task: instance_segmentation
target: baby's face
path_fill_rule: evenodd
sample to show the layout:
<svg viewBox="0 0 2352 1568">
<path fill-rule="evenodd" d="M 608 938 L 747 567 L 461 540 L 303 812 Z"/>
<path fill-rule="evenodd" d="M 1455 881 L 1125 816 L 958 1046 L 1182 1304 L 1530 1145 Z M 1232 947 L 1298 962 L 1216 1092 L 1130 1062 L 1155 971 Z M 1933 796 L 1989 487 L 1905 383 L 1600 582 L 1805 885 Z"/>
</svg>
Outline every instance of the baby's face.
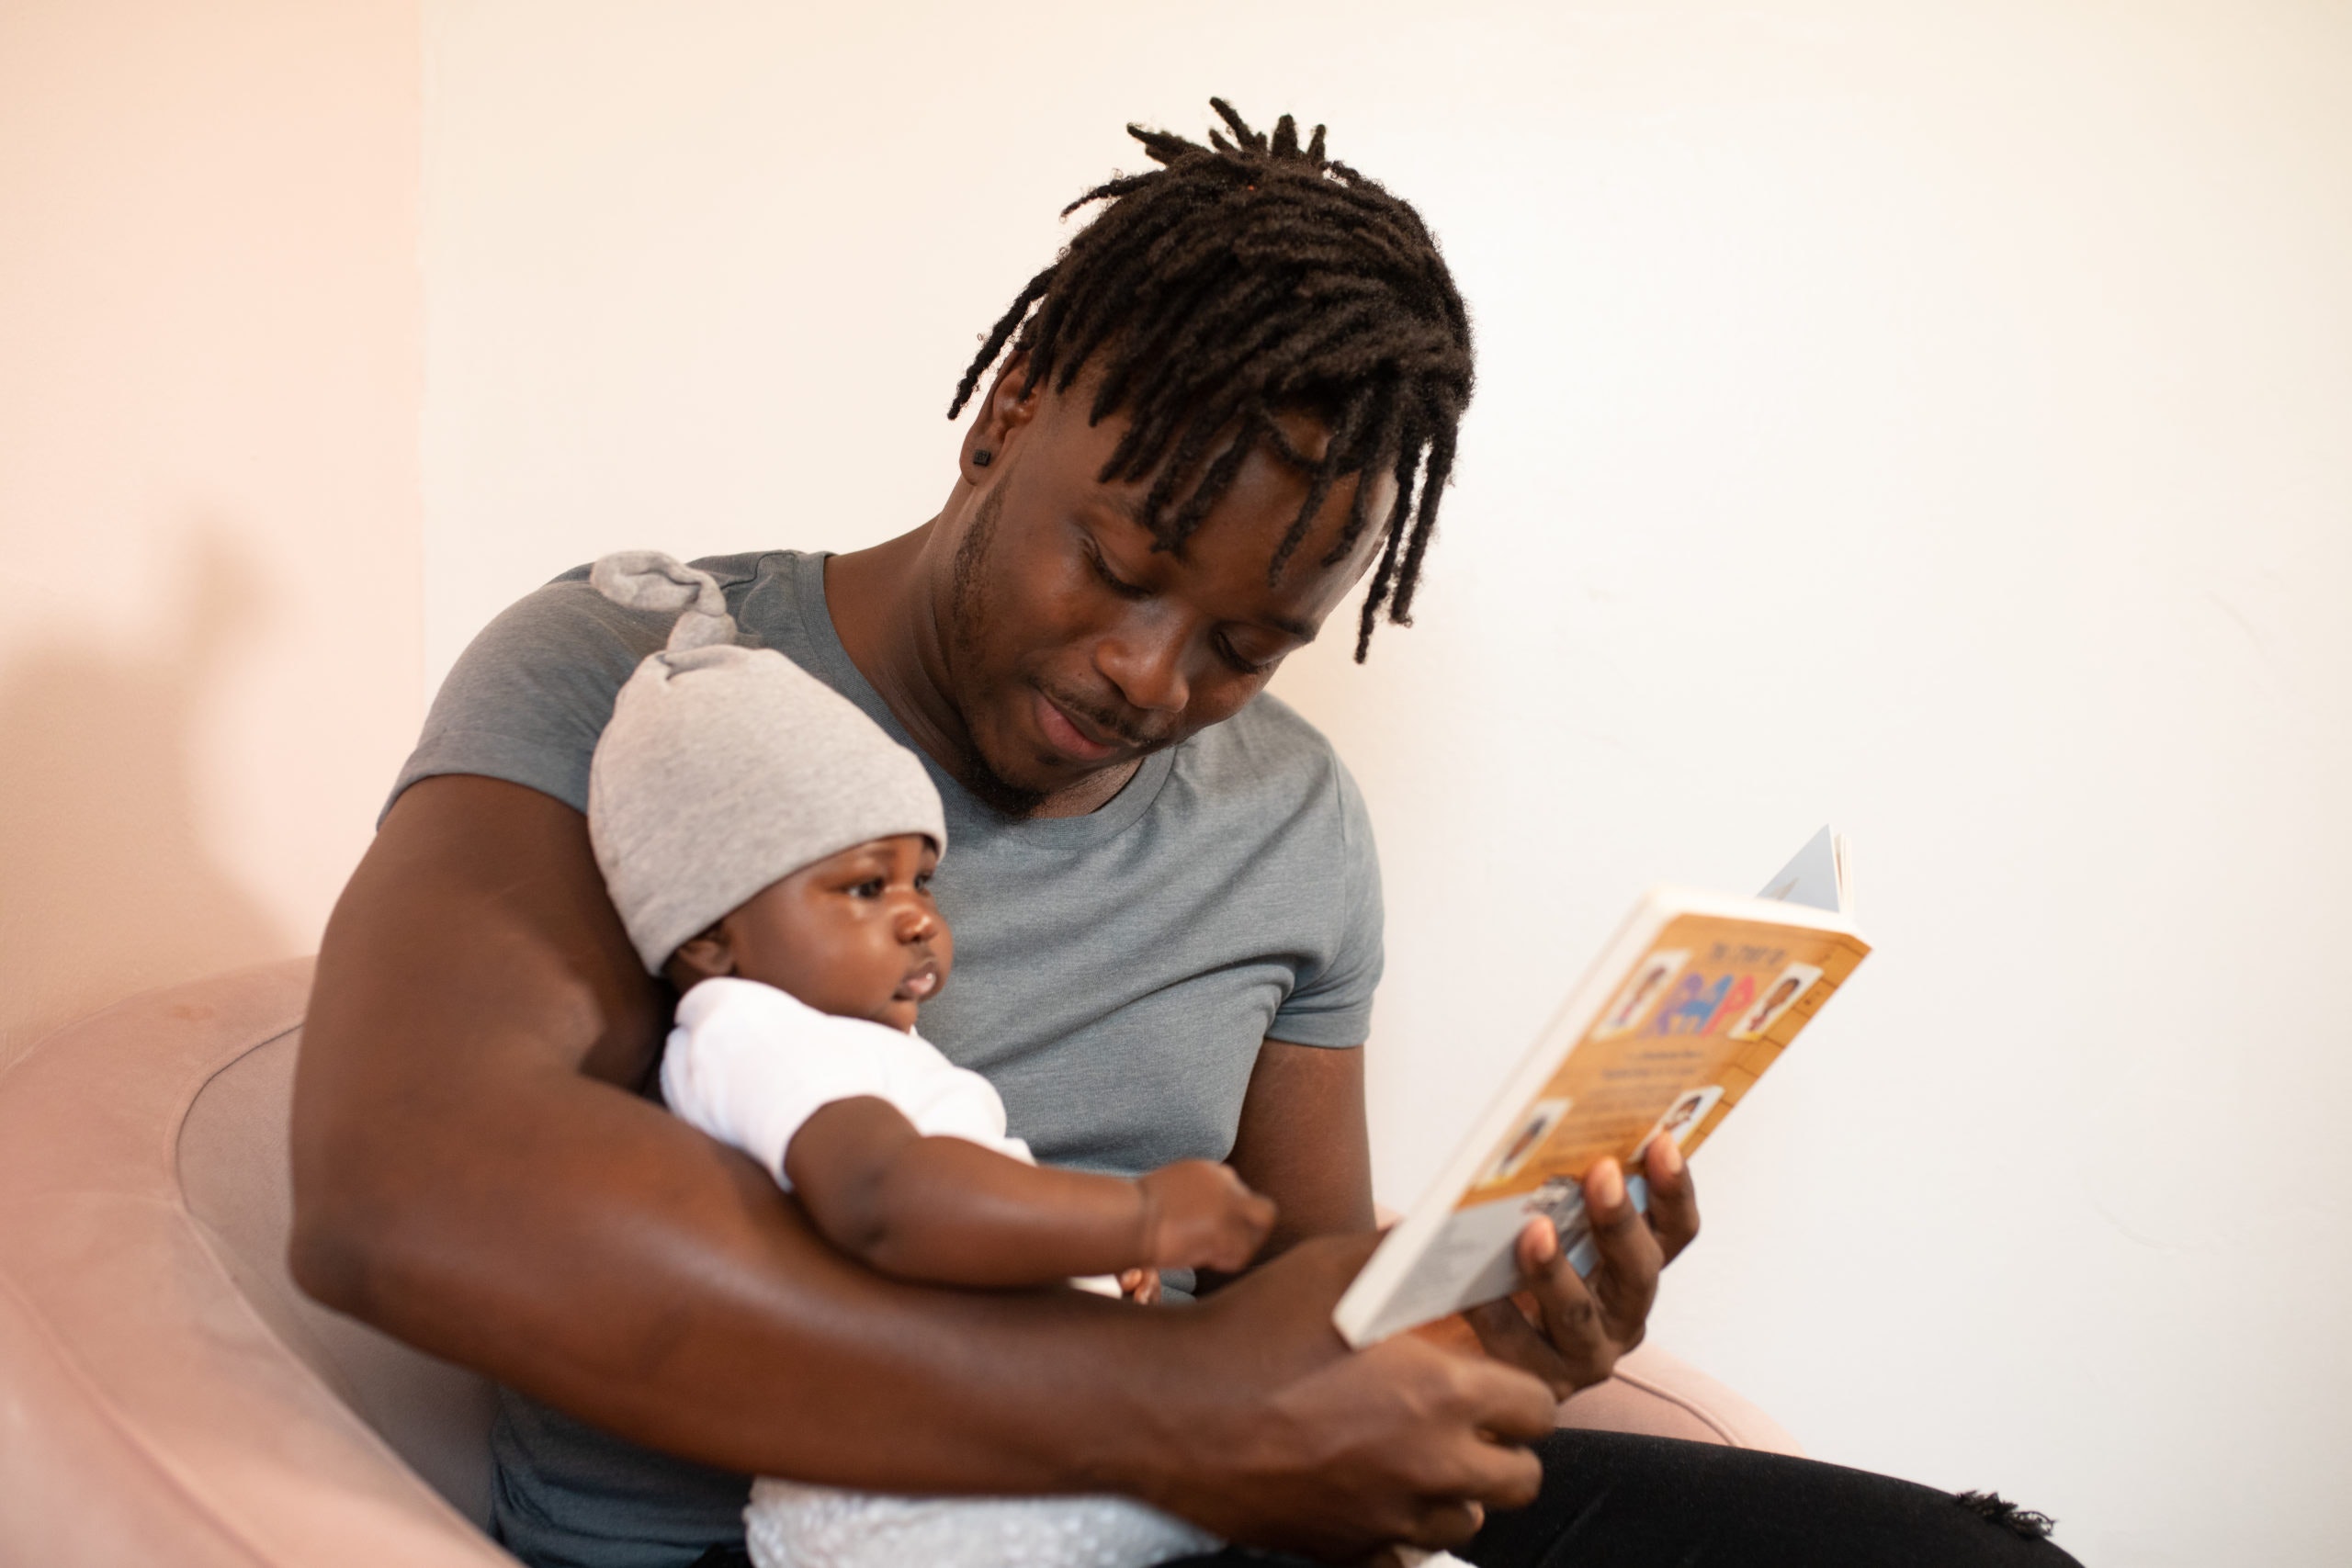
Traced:
<svg viewBox="0 0 2352 1568">
<path fill-rule="evenodd" d="M 937 994 L 952 967 L 953 936 L 932 898 L 929 884 L 938 856 L 922 835 L 902 835 L 854 846 L 780 879 L 722 919 L 716 928 L 686 943 L 673 961 L 672 976 L 684 987 L 702 978 L 729 974 L 773 985 L 825 1013 L 873 1020 L 900 1029 L 912 1029 L 920 1003 Z"/>
</svg>

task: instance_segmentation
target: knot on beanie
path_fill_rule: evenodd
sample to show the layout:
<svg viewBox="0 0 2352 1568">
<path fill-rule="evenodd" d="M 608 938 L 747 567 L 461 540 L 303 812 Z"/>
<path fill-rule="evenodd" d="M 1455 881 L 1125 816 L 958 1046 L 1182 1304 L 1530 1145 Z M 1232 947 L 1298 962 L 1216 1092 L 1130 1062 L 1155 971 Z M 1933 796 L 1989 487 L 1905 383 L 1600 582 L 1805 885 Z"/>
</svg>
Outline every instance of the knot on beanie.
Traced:
<svg viewBox="0 0 2352 1568">
<path fill-rule="evenodd" d="M 727 612 L 723 592 L 710 574 L 688 566 L 660 551 L 639 550 L 612 553 L 597 560 L 591 569 L 590 582 L 606 598 L 628 608 L 650 611 L 685 611 L 674 624 L 665 646 L 667 651 L 679 652 L 733 642 L 737 625 Z"/>
<path fill-rule="evenodd" d="M 588 809 L 591 841 L 616 908 L 646 969 L 659 975 L 676 949 L 775 882 L 855 844 L 904 834 L 923 834 L 944 853 L 946 840 L 943 805 L 923 762 L 848 699 L 775 650 L 737 646 L 723 592 L 714 577 L 658 552 L 630 550 L 596 561 L 589 581 L 605 596 L 631 609 L 681 611 L 663 649 L 646 657 L 622 688 L 591 761 Z"/>
</svg>

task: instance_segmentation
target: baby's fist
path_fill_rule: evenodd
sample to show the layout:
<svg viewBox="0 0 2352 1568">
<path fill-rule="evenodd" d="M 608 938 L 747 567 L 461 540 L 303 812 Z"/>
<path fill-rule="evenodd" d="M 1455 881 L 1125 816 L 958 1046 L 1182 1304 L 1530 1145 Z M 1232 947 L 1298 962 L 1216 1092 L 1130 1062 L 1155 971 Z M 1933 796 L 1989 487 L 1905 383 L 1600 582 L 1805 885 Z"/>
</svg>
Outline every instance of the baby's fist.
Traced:
<svg viewBox="0 0 2352 1568">
<path fill-rule="evenodd" d="M 1145 1202 L 1147 1262 L 1161 1268 L 1204 1268 L 1232 1273 L 1247 1266 L 1269 1235 L 1276 1213 L 1274 1202 L 1251 1191 L 1228 1166 L 1205 1160 L 1185 1160 L 1153 1171 L 1137 1179 Z"/>
</svg>

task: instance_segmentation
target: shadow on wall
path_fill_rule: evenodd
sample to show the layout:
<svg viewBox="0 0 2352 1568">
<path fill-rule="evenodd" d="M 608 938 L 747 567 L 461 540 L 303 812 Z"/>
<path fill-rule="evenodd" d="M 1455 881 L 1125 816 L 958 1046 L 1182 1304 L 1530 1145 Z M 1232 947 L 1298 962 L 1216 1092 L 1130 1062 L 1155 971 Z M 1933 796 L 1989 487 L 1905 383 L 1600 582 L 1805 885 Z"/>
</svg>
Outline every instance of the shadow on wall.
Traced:
<svg viewBox="0 0 2352 1568">
<path fill-rule="evenodd" d="M 202 698 L 255 615 L 261 582 L 221 528 L 208 527 L 190 536 L 177 580 L 182 602 L 162 611 L 180 630 L 165 643 L 129 654 L 113 636 L 108 606 L 97 607 L 85 636 L 62 630 L 17 652 L 0 671 L 0 1068 L 52 1029 L 137 991 L 288 953 L 286 936 L 209 854 L 198 835 L 192 783 L 192 728 Z"/>
</svg>

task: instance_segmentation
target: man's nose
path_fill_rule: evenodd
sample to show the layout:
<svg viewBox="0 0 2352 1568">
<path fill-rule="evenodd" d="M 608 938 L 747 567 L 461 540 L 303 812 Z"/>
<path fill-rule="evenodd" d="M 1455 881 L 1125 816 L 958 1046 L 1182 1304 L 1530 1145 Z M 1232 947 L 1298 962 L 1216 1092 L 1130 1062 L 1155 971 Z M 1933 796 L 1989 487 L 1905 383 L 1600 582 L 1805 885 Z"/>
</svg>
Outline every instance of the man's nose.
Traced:
<svg viewBox="0 0 2352 1568">
<path fill-rule="evenodd" d="M 1148 712 L 1181 715 L 1189 701 L 1189 680 L 1186 670 L 1190 639 L 1186 629 L 1175 617 L 1146 614 L 1131 615 L 1096 647 L 1095 668 L 1117 688 L 1130 707 Z"/>
</svg>

